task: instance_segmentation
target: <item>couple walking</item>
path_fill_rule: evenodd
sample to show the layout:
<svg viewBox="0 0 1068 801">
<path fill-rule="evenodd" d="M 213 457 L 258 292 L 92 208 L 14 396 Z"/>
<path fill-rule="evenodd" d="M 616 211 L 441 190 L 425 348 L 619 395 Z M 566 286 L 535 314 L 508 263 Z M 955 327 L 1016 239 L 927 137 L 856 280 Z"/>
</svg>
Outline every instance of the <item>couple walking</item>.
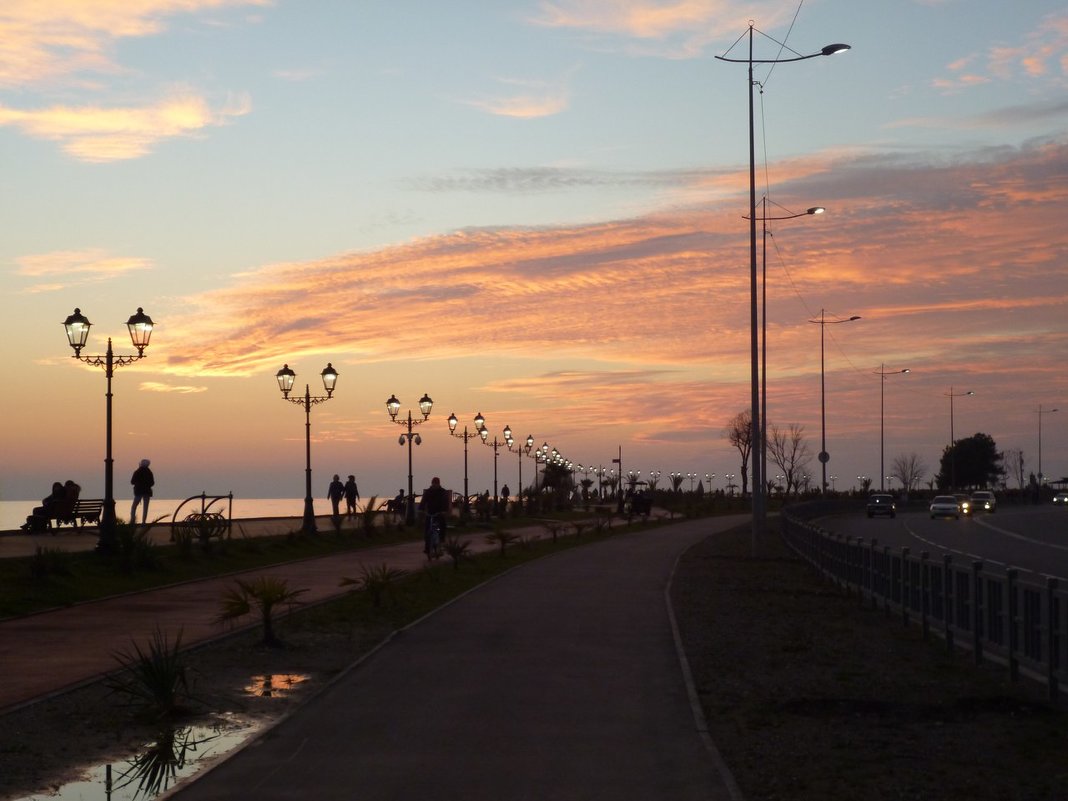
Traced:
<svg viewBox="0 0 1068 801">
<path fill-rule="evenodd" d="M 357 510 L 357 503 L 360 497 L 354 475 L 349 475 L 346 483 L 342 484 L 339 475 L 335 474 L 328 490 L 328 498 L 332 505 L 332 512 L 334 516 L 340 516 L 340 503 L 343 498 L 346 503 L 346 514 L 350 516 L 355 515 Z"/>
</svg>

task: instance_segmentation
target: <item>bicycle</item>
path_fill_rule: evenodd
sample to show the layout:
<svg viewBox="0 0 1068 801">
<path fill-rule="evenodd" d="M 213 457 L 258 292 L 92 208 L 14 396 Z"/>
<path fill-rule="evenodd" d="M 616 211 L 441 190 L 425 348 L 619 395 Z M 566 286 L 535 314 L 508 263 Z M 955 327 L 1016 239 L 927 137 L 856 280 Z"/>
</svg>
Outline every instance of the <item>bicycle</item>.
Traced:
<svg viewBox="0 0 1068 801">
<path fill-rule="evenodd" d="M 440 558 L 442 554 L 441 545 L 441 526 L 440 513 L 428 514 L 425 533 L 425 550 L 428 559 L 436 559 Z"/>
</svg>

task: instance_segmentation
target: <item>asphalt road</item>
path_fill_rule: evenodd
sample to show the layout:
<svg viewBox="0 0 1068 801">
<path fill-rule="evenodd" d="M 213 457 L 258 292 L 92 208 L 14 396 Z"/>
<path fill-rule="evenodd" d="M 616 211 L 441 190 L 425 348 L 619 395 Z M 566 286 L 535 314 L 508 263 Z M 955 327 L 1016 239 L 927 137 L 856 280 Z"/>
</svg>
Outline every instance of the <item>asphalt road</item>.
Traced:
<svg viewBox="0 0 1068 801">
<path fill-rule="evenodd" d="M 956 558 L 983 561 L 985 570 L 1000 570 L 1007 566 L 1041 575 L 1051 575 L 1068 579 L 1068 508 L 1051 506 L 1003 506 L 994 514 L 979 514 L 958 520 L 942 518 L 931 520 L 925 510 L 899 511 L 895 519 L 883 517 L 868 519 L 863 511 L 823 518 L 818 523 L 825 528 L 839 534 L 878 540 L 879 544 L 896 549 L 907 546 L 914 554 L 927 550 L 933 560 L 948 552 Z"/>
</svg>

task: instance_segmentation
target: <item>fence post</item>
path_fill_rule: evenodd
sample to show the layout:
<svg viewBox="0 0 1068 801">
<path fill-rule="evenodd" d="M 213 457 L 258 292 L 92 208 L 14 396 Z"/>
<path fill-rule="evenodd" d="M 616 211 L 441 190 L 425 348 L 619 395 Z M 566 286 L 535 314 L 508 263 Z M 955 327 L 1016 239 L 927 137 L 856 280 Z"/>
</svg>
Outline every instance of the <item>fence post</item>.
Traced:
<svg viewBox="0 0 1068 801">
<path fill-rule="evenodd" d="M 1056 595 L 1059 583 L 1058 579 L 1053 577 L 1047 577 L 1047 684 L 1049 700 L 1057 700 L 1059 693 L 1059 684 L 1057 676 L 1057 668 L 1060 662 L 1059 633 L 1059 616 L 1057 612 L 1058 601 Z"/>
<path fill-rule="evenodd" d="M 948 653 L 952 654 L 954 646 L 954 638 L 952 626 L 952 619 L 954 610 L 952 604 L 953 600 L 952 593 L 952 556 L 946 553 L 943 557 L 943 609 L 944 637 Z"/>
<path fill-rule="evenodd" d="M 927 551 L 921 551 L 920 559 L 921 559 L 920 575 L 921 589 L 921 607 L 922 635 L 925 642 L 929 639 L 929 595 L 930 591 L 929 570 L 929 555 Z"/>
<path fill-rule="evenodd" d="M 871 567 L 869 577 L 870 601 L 872 610 L 877 609 L 877 602 L 876 597 L 878 583 L 877 566 L 877 553 L 878 539 L 872 538 L 870 548 L 870 565 Z"/>
<path fill-rule="evenodd" d="M 1011 567 L 1006 570 L 1007 588 L 1007 616 L 1008 635 L 1007 639 L 1008 651 L 1008 667 L 1010 681 L 1014 683 L 1018 680 L 1019 672 L 1019 666 L 1017 654 L 1018 645 L 1017 626 L 1018 609 L 1017 596 L 1017 584 L 1018 572 L 1016 568 Z"/>
<path fill-rule="evenodd" d="M 910 585 L 908 563 L 910 552 L 909 547 L 902 547 L 901 552 L 901 601 L 902 621 L 903 625 L 907 628 L 909 624 L 909 601 Z"/>
<path fill-rule="evenodd" d="M 890 609 L 892 590 L 892 559 L 890 550 L 890 546 L 883 546 L 883 551 L 885 575 L 884 590 L 883 598 L 884 604 L 884 612 L 886 617 L 890 618 Z"/>
<path fill-rule="evenodd" d="M 982 664 L 983 658 L 982 633 L 982 618 L 983 606 L 981 602 L 982 594 L 982 575 L 983 563 L 980 559 L 972 563 L 972 575 L 973 579 L 972 586 L 972 599 L 973 613 L 972 617 L 973 639 L 973 657 L 976 665 Z"/>
</svg>

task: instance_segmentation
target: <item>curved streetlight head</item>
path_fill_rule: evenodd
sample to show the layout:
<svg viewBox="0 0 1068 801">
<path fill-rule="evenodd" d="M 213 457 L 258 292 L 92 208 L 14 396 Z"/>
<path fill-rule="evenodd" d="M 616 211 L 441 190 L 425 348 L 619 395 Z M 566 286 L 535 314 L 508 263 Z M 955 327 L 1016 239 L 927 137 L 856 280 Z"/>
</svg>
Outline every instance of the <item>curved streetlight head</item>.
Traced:
<svg viewBox="0 0 1068 801">
<path fill-rule="evenodd" d="M 849 317 L 847 321 L 853 321 L 861 319 L 861 316 L 857 315 L 856 315 Z"/>
<path fill-rule="evenodd" d="M 911 371 L 911 369 L 909 368 L 905 368 L 899 371 L 902 373 L 910 373 Z"/>
<path fill-rule="evenodd" d="M 296 374 L 285 364 L 276 374 L 276 378 L 279 388 L 282 392 L 284 397 L 287 398 L 289 393 L 292 389 L 295 381 Z"/>
<path fill-rule="evenodd" d="M 338 374 L 336 370 L 332 367 L 332 363 L 328 363 L 327 367 L 322 370 L 321 375 L 324 386 L 327 392 L 328 397 L 332 397 L 332 393 L 336 385 Z"/>
<path fill-rule="evenodd" d="M 76 308 L 73 314 L 69 315 L 63 323 L 70 346 L 74 349 L 76 357 L 80 356 L 80 350 L 85 346 L 91 325 L 88 319 L 82 315 L 79 308 Z"/>
<path fill-rule="evenodd" d="M 144 313 L 142 308 L 138 307 L 137 312 L 128 319 L 127 324 L 132 343 L 137 349 L 140 356 L 143 356 L 144 349 L 148 346 L 154 325 L 152 319 Z"/>
<path fill-rule="evenodd" d="M 447 421 L 450 433 L 454 433 L 458 424 L 458 419 L 454 413 L 451 413 Z"/>
<path fill-rule="evenodd" d="M 508 427 L 507 423 L 502 432 L 503 435 L 506 441 L 512 441 L 513 439 L 512 432 L 509 425 Z"/>
<path fill-rule="evenodd" d="M 823 47 L 820 54 L 826 56 L 833 55 L 850 50 L 852 45 L 841 43 L 836 43 L 834 44 L 830 44 Z"/>
<path fill-rule="evenodd" d="M 391 418 L 395 420 L 401 404 L 394 394 L 386 402 L 387 410 Z"/>
<path fill-rule="evenodd" d="M 826 212 L 826 207 L 817 206 L 808 208 L 805 213 L 808 215 L 816 215 L 821 214 Z"/>
<path fill-rule="evenodd" d="M 532 435 L 533 434 L 529 434 L 525 441 L 525 445 L 528 452 L 533 447 L 534 443 L 534 439 Z"/>
<path fill-rule="evenodd" d="M 484 427 L 485 419 L 481 414 L 481 412 L 478 412 L 473 420 L 477 429 L 480 429 Z"/>
<path fill-rule="evenodd" d="M 431 412 L 433 401 L 425 392 L 424 395 L 419 401 L 419 407 L 422 414 L 423 414 L 424 420 L 428 418 Z"/>
</svg>

